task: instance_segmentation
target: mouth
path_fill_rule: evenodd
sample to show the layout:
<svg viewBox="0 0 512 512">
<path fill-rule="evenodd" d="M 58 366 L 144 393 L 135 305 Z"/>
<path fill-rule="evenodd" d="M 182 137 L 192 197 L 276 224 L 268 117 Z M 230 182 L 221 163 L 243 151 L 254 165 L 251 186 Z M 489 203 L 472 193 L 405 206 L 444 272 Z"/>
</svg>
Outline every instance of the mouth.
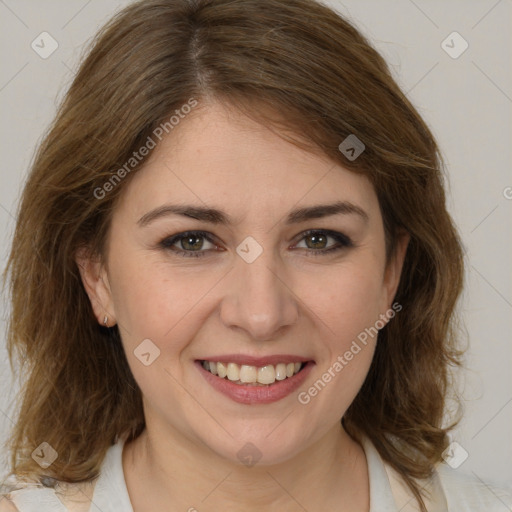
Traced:
<svg viewBox="0 0 512 512">
<path fill-rule="evenodd" d="M 262 366 L 246 365 L 242 365 L 232 362 L 227 363 L 202 360 L 201 363 L 204 369 L 221 378 L 226 379 L 238 385 L 268 386 L 272 385 L 277 381 L 283 381 L 292 377 L 299 372 L 303 368 L 305 363 L 300 362 L 280 363 L 275 365 L 269 364 Z"/>
<path fill-rule="evenodd" d="M 270 358 L 251 358 L 239 356 L 220 356 L 195 361 L 197 367 L 207 382 L 217 391 L 236 402 L 246 404 L 265 404 L 280 400 L 288 396 L 302 384 L 315 364 L 314 361 L 295 356 L 274 356 Z"/>
</svg>

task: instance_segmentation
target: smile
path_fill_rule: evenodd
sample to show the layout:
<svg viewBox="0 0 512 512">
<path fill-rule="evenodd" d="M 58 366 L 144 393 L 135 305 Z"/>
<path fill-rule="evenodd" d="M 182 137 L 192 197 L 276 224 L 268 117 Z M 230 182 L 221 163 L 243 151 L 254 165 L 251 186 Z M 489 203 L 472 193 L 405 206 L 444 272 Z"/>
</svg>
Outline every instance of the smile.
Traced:
<svg viewBox="0 0 512 512">
<path fill-rule="evenodd" d="M 295 392 L 304 382 L 315 365 L 314 361 L 305 358 L 285 356 L 276 356 L 261 358 L 231 355 L 222 357 L 223 362 L 219 356 L 195 361 L 196 367 L 205 380 L 215 391 L 236 402 L 249 405 L 267 404 L 281 400 Z"/>
<path fill-rule="evenodd" d="M 300 371 L 303 366 L 302 362 L 279 363 L 275 365 L 269 364 L 260 367 L 249 365 L 242 365 L 232 362 L 227 363 L 208 361 L 202 361 L 203 368 L 212 374 L 230 381 L 239 385 L 271 385 L 278 381 L 282 381 L 293 376 Z"/>
</svg>

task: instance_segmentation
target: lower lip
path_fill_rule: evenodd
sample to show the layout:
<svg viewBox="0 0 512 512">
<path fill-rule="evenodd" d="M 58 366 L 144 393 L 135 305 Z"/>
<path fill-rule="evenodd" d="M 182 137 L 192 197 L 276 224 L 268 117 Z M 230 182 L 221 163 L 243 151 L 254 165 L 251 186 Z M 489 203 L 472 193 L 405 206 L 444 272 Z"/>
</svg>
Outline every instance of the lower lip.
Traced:
<svg viewBox="0 0 512 512">
<path fill-rule="evenodd" d="M 207 382 L 215 389 L 234 401 L 245 404 L 265 404 L 275 402 L 284 398 L 291 394 L 302 384 L 309 374 L 315 363 L 311 361 L 307 362 L 303 368 L 296 374 L 281 381 L 277 381 L 270 385 L 261 386 L 236 384 L 225 378 L 221 378 L 204 369 L 200 361 L 196 361 L 196 365 Z"/>
</svg>

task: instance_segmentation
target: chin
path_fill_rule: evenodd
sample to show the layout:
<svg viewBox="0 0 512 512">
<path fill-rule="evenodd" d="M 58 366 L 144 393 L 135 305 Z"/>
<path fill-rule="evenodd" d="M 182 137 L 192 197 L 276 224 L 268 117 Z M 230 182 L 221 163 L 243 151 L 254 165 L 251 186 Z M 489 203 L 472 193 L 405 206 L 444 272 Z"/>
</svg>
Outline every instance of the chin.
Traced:
<svg viewBox="0 0 512 512">
<path fill-rule="evenodd" d="M 222 441 L 218 438 L 212 439 L 205 439 L 204 442 L 214 453 L 230 462 L 251 467 L 255 465 L 262 466 L 270 466 L 286 462 L 299 454 L 307 444 L 307 439 L 298 432 L 305 429 L 291 429 L 289 424 L 286 429 L 276 428 L 280 421 L 273 421 L 273 427 L 268 429 L 268 422 L 258 428 L 253 425 L 250 430 L 241 429 L 237 432 L 231 429 L 232 438 L 226 435 Z"/>
</svg>

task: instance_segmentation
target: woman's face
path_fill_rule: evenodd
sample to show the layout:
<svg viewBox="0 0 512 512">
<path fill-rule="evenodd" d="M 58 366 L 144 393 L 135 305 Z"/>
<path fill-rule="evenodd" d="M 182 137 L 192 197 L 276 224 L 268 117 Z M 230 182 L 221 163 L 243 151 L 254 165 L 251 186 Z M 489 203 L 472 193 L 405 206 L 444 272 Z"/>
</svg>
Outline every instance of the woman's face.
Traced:
<svg viewBox="0 0 512 512">
<path fill-rule="evenodd" d="M 90 278 L 88 290 L 98 317 L 117 321 L 131 370 L 143 393 L 147 427 L 180 438 L 235 461 L 248 456 L 261 457 L 261 463 L 276 463 L 290 458 L 317 441 L 338 423 L 361 387 L 371 363 L 376 337 L 371 337 L 389 313 L 399 276 L 403 251 L 386 266 L 383 223 L 375 191 L 368 180 L 328 160 L 299 149 L 241 115 L 214 104 L 187 117 L 154 150 L 144 169 L 132 177 L 113 215 L 105 267 L 97 268 L 101 279 Z"/>
</svg>

